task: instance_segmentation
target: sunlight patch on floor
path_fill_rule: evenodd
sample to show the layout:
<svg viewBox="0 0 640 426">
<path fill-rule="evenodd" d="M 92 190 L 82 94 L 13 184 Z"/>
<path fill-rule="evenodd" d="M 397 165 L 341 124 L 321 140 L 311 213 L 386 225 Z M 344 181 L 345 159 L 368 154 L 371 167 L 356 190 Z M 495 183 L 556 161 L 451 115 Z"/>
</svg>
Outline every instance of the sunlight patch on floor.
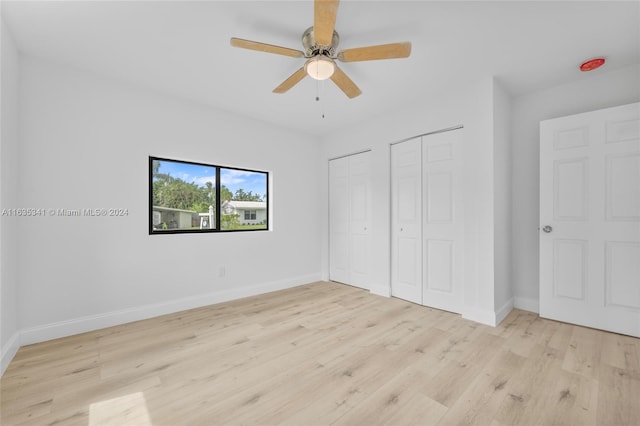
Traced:
<svg viewBox="0 0 640 426">
<path fill-rule="evenodd" d="M 137 392 L 112 399 L 98 402 L 91 404 L 90 409 L 89 426 L 105 425 L 123 425 L 152 426 L 143 392 Z"/>
</svg>

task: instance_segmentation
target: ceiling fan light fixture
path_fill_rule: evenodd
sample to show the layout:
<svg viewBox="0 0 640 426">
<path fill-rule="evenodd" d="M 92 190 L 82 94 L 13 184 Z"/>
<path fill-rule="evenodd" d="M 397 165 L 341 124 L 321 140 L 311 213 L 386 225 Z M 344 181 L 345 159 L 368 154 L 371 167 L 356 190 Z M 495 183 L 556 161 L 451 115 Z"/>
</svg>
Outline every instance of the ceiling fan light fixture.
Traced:
<svg viewBox="0 0 640 426">
<path fill-rule="evenodd" d="M 336 66 L 334 61 L 330 58 L 324 55 L 318 55 L 314 57 L 309 59 L 305 64 L 305 70 L 308 75 L 312 78 L 318 80 L 325 80 L 331 77 L 335 70 Z"/>
</svg>

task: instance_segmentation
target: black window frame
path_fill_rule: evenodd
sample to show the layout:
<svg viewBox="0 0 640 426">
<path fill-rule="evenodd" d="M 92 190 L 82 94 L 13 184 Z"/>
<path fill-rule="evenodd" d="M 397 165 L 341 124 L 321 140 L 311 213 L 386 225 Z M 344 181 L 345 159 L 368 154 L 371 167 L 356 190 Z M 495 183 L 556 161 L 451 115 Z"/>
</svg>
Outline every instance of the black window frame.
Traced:
<svg viewBox="0 0 640 426">
<path fill-rule="evenodd" d="M 269 214 L 270 208 L 270 196 L 269 191 L 270 173 L 266 171 L 236 167 L 219 165 L 186 160 L 181 160 L 163 157 L 149 156 L 148 167 L 148 203 L 149 207 L 148 218 L 148 229 L 149 235 L 182 234 L 224 233 L 241 232 L 257 232 L 270 230 Z M 155 230 L 153 223 L 153 161 L 167 161 L 192 165 L 210 167 L 215 168 L 215 204 L 214 208 L 215 216 L 215 228 L 191 229 L 171 229 Z M 265 210 L 265 227 L 257 229 L 221 229 L 221 185 L 221 169 L 264 174 L 266 179 L 265 198 L 266 209 Z"/>
</svg>

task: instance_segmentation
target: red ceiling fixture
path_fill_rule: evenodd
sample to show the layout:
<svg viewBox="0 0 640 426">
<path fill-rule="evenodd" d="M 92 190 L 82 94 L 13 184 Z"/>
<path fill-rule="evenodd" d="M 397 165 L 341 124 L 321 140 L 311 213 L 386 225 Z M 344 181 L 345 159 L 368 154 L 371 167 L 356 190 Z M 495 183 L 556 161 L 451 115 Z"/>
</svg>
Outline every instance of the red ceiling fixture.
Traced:
<svg viewBox="0 0 640 426">
<path fill-rule="evenodd" d="M 584 72 L 591 71 L 596 69 L 600 67 L 605 63 L 605 59 L 601 57 L 597 58 L 595 58 L 588 60 L 584 62 L 580 65 L 580 70 Z"/>
</svg>

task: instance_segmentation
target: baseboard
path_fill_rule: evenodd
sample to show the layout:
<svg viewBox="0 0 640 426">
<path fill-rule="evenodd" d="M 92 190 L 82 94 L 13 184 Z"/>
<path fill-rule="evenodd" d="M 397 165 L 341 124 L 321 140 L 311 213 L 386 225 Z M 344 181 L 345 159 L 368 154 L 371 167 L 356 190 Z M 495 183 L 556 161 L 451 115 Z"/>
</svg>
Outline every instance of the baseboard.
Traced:
<svg viewBox="0 0 640 426">
<path fill-rule="evenodd" d="M 473 308 L 473 309 L 464 310 L 462 313 L 462 318 L 470 320 L 476 322 L 494 327 L 496 326 L 496 313 L 492 311 L 486 310 L 482 310 Z"/>
<path fill-rule="evenodd" d="M 0 378 L 4 373 L 9 364 L 16 354 L 21 345 L 20 338 L 20 333 L 16 331 L 9 340 L 2 348 L 0 360 Z"/>
<path fill-rule="evenodd" d="M 514 297 L 514 307 L 518 309 L 536 313 L 539 313 L 539 300 L 535 299 L 516 297 Z"/>
<path fill-rule="evenodd" d="M 312 274 L 279 281 L 258 284 L 253 286 L 234 289 L 229 289 L 167 302 L 160 303 L 67 320 L 23 329 L 20 334 L 20 343 L 23 345 L 41 342 L 109 327 L 195 308 L 290 288 L 306 284 L 320 280 L 320 274 Z"/>
<path fill-rule="evenodd" d="M 481 310 L 476 308 L 466 309 L 462 311 L 462 318 L 474 321 L 483 324 L 495 327 L 500 324 L 513 308 L 514 307 L 514 303 L 513 299 L 509 299 L 506 303 L 495 312 L 490 310 Z"/>
<path fill-rule="evenodd" d="M 496 312 L 496 326 L 500 324 L 512 310 L 514 307 L 514 300 L 515 299 L 511 298 Z"/>
<path fill-rule="evenodd" d="M 389 285 L 371 284 L 369 291 L 373 294 L 385 297 L 390 297 L 391 295 L 391 290 Z"/>
</svg>

